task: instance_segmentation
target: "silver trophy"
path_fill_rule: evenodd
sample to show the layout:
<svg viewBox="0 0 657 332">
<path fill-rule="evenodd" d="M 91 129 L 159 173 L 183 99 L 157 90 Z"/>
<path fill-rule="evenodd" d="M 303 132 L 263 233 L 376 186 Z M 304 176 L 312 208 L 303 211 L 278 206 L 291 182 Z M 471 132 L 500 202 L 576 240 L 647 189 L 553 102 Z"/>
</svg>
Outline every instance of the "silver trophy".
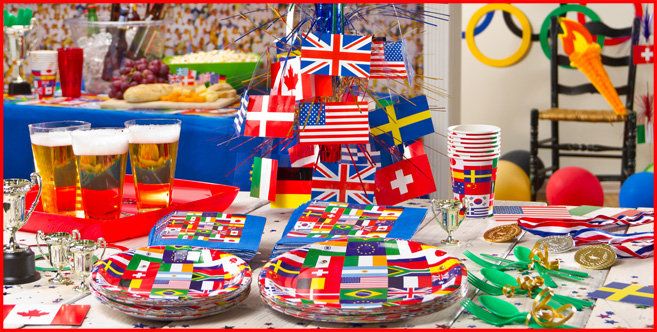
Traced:
<svg viewBox="0 0 657 332">
<path fill-rule="evenodd" d="M 458 245 L 460 242 L 452 237 L 452 232 L 458 229 L 464 219 L 464 215 L 460 213 L 464 205 L 458 200 L 431 200 L 432 206 L 432 210 L 439 224 L 447 233 L 448 237 L 440 242 L 447 245 Z"/>
<path fill-rule="evenodd" d="M 36 237 L 37 247 L 42 256 L 46 258 L 51 266 L 57 271 L 54 277 L 48 280 L 52 284 L 70 285 L 74 282 L 68 277 L 63 274 L 64 269 L 69 266 L 69 244 L 73 241 L 80 240 L 80 234 L 77 230 L 73 230 L 72 233 L 62 232 L 58 232 L 49 234 L 45 234 L 39 230 Z M 42 251 L 41 246 L 44 244 L 48 246 L 47 254 Z"/>
<path fill-rule="evenodd" d="M 95 261 L 93 253 L 98 249 L 103 249 L 98 259 L 102 259 L 106 249 L 107 245 L 106 241 L 101 237 L 96 241 L 85 239 L 74 240 L 69 243 L 70 261 L 70 266 L 74 277 L 77 284 L 74 289 L 79 292 L 88 292 L 89 288 L 87 280 L 91 273 L 91 270 Z"/>
<path fill-rule="evenodd" d="M 9 240 L 3 246 L 4 260 L 4 275 L 3 280 L 6 285 L 22 284 L 37 281 L 40 277 L 39 273 L 35 269 L 35 255 L 28 247 L 19 245 L 16 240 L 15 235 L 18 230 L 25 224 L 36 207 L 41 194 L 41 178 L 36 172 L 30 175 L 31 180 L 21 179 L 5 179 L 3 182 L 4 186 L 3 197 L 3 220 L 4 238 Z M 36 185 L 39 187 L 37 195 L 32 204 L 26 213 L 26 194 Z"/>
<path fill-rule="evenodd" d="M 28 52 L 32 47 L 36 39 L 35 26 L 36 19 L 32 18 L 29 25 L 4 26 L 4 50 L 8 55 L 10 65 L 13 69 L 9 79 L 10 80 L 8 92 L 9 95 L 27 95 L 31 94 L 31 89 L 30 84 L 23 79 L 21 75 L 21 71 Z"/>
</svg>

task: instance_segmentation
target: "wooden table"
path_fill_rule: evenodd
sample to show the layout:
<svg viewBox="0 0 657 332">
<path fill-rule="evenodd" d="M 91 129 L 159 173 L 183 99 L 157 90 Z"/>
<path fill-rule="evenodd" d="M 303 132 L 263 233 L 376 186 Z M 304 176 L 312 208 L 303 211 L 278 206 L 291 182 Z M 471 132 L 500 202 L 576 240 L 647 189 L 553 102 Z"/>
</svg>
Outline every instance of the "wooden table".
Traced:
<svg viewBox="0 0 657 332">
<path fill-rule="evenodd" d="M 29 302 L 48 304 L 63 303 L 90 304 L 91 308 L 82 328 L 149 328 L 153 327 L 198 328 L 250 327 L 259 328 L 348 327 L 365 325 L 317 323 L 301 320 L 277 313 L 261 302 L 257 290 L 256 277 L 252 285 L 253 289 L 247 300 L 231 311 L 202 319 L 169 323 L 149 321 L 130 317 L 103 305 L 91 295 L 76 293 L 71 286 L 52 286 L 47 283 L 50 273 L 43 273 L 42 278 L 34 283 L 17 286 L 4 286 L 4 303 L 9 304 Z M 577 312 L 568 324 L 579 327 L 598 328 L 638 328 L 653 327 L 653 307 L 642 308 L 634 305 L 598 299 L 594 308 Z M 592 277 L 583 282 L 566 282 L 556 279 L 559 284 L 558 293 L 583 298 L 591 291 L 610 281 L 635 282 L 647 285 L 653 284 L 654 259 L 645 260 L 631 259 L 622 260 L 609 270 L 588 271 Z M 288 209 L 271 209 L 267 202 L 250 198 L 246 192 L 241 192 L 233 204 L 227 211 L 233 213 L 245 213 L 267 217 L 259 254 L 251 261 L 255 277 L 267 259 L 275 242 L 279 240 L 292 210 Z M 443 248 L 453 255 L 463 259 L 462 251 L 467 250 L 477 253 L 488 253 L 504 257 L 510 254 L 514 246 L 518 244 L 531 247 L 538 238 L 528 233 L 523 234 L 515 244 L 500 244 L 485 242 L 482 237 L 483 231 L 500 223 L 493 220 L 466 220 L 455 233 L 455 237 L 462 241 L 460 246 Z M 376 324 L 369 327 L 416 327 L 420 328 L 453 327 L 464 328 L 491 327 L 462 310 L 457 304 L 445 310 L 421 317 L 384 325 Z M 429 212 L 413 239 L 418 241 L 440 246 L 440 241 L 446 234 L 433 219 L 433 214 Z M 578 269 L 571 252 L 554 256 L 562 261 L 562 266 Z M 132 248 L 146 244 L 147 238 L 143 237 L 117 243 Z M 511 298 L 521 311 L 527 311 L 531 302 L 526 298 Z M 18 240 L 25 244 L 34 244 L 34 234 L 18 232 Z M 401 205 L 419 207 L 428 207 L 428 200 L 413 200 Z M 478 274 L 479 266 L 464 259 L 469 272 Z M 652 230 L 652 224 L 633 228 L 636 232 Z M 495 202 L 499 205 L 518 205 L 513 202 Z M 467 296 L 477 298 L 472 286 Z M 523 202 L 523 204 L 542 204 Z M 11 326 L 6 322 L 5 327 Z"/>
</svg>

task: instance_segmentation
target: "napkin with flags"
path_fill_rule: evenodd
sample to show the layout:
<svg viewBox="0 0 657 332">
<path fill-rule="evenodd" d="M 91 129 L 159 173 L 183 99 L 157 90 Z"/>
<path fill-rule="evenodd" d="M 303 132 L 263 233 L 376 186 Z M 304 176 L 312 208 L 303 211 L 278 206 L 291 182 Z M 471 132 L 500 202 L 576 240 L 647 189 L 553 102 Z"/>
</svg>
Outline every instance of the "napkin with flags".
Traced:
<svg viewBox="0 0 657 332">
<path fill-rule="evenodd" d="M 298 207 L 292 214 L 281 238 L 274 247 L 271 258 L 293 249 L 312 243 L 325 241 L 334 238 L 353 236 L 403 239 L 408 240 L 414 235 L 428 211 L 423 208 L 413 208 L 394 206 L 385 206 L 312 200 Z"/>
<path fill-rule="evenodd" d="M 158 221 L 149 234 L 148 246 L 163 245 L 185 245 L 202 247 L 221 250 L 235 255 L 249 262 L 256 255 L 261 239 L 266 219 L 262 217 L 247 215 L 216 212 L 174 211 Z"/>
</svg>

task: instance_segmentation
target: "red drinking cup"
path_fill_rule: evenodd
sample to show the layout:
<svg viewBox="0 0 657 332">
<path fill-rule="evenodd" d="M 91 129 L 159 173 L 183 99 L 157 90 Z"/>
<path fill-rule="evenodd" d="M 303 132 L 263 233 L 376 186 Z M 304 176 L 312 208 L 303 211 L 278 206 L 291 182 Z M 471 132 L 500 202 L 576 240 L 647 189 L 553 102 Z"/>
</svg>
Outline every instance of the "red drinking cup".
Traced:
<svg viewBox="0 0 657 332">
<path fill-rule="evenodd" d="M 58 51 L 58 63 L 60 78 L 60 83 L 63 97 L 77 98 L 81 96 L 81 88 L 83 61 L 83 50 L 80 48 L 60 48 Z"/>
</svg>

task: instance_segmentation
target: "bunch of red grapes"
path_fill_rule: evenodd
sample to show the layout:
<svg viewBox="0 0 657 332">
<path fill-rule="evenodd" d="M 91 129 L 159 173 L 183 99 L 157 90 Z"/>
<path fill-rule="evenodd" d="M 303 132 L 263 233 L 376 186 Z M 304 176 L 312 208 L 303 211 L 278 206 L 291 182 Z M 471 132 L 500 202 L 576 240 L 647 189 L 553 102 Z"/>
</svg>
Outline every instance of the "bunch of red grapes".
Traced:
<svg viewBox="0 0 657 332">
<path fill-rule="evenodd" d="M 124 92 L 129 88 L 140 84 L 161 83 L 168 83 L 169 67 L 157 59 L 148 61 L 145 57 L 137 60 L 125 59 L 119 72 L 119 76 L 113 78 L 109 95 L 110 98 L 123 99 Z"/>
</svg>

